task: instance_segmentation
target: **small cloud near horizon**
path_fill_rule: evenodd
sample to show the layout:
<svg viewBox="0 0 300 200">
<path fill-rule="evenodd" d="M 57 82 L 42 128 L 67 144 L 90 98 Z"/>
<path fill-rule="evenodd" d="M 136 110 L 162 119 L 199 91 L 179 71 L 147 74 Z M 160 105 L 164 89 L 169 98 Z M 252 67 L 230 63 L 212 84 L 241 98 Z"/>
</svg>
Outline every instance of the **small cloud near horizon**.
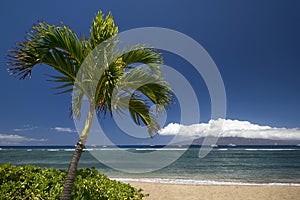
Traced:
<svg viewBox="0 0 300 200">
<path fill-rule="evenodd" d="M 77 132 L 75 130 L 67 127 L 53 127 L 55 128 L 51 128 L 51 130 L 54 130 L 58 132 L 65 132 L 72 133 Z"/>
<path fill-rule="evenodd" d="M 159 135 L 177 135 L 185 137 L 194 138 L 205 137 L 209 136 L 214 137 L 236 137 L 264 139 L 287 140 L 300 140 L 300 128 L 279 128 L 254 124 L 248 121 L 244 121 L 225 119 L 219 119 L 217 120 L 211 120 L 207 123 L 203 123 L 188 125 L 184 125 L 176 123 L 171 123 L 166 126 L 159 131 Z"/>
<path fill-rule="evenodd" d="M 16 128 L 12 130 L 16 132 L 30 131 L 35 129 L 38 128 L 37 126 L 25 125 L 24 124 L 23 128 Z"/>
<path fill-rule="evenodd" d="M 46 139 L 41 139 L 31 138 L 15 134 L 0 134 L 0 144 L 3 145 L 12 145 L 21 144 L 25 142 L 27 143 L 28 142 L 44 142 L 48 140 Z"/>
</svg>

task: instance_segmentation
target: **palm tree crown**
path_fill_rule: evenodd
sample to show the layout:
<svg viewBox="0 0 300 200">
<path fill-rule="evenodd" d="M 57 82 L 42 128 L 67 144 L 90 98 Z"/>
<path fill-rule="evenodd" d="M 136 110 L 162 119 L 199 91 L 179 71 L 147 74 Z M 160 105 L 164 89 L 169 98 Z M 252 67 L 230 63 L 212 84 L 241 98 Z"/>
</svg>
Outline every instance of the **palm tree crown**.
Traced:
<svg viewBox="0 0 300 200">
<path fill-rule="evenodd" d="M 76 173 L 79 160 L 86 140 L 88 136 L 95 113 L 99 115 L 107 113 L 107 110 L 111 115 L 114 109 L 117 113 L 128 109 L 131 116 L 134 122 L 139 125 L 146 125 L 151 137 L 160 128 L 150 107 L 156 104 L 156 112 L 161 111 L 161 108 L 168 106 L 172 101 L 172 91 L 161 75 L 159 64 L 163 63 L 162 56 L 153 48 L 147 48 L 142 45 L 137 45 L 124 51 L 118 51 L 115 47 L 119 40 L 110 40 L 118 34 L 118 29 L 115 25 L 111 12 L 105 18 L 100 10 L 93 20 L 90 29 L 90 33 L 88 38 L 79 38 L 70 28 L 63 24 L 60 26 L 50 25 L 42 21 L 33 26 L 28 33 L 24 42 L 20 43 L 11 51 L 8 57 L 9 72 L 15 75 L 20 79 L 24 79 L 31 76 L 33 68 L 39 64 L 48 65 L 60 73 L 60 75 L 50 75 L 52 81 L 60 84 L 57 88 L 62 93 L 73 92 L 73 116 L 79 116 L 82 101 L 85 95 L 90 103 L 90 110 L 84 128 L 81 132 L 69 169 L 61 199 L 70 199 L 72 188 Z M 102 54 L 94 50 L 102 44 L 106 45 Z M 147 67 L 136 68 L 137 63 L 146 65 Z M 88 66 L 82 74 L 82 69 L 82 65 Z"/>
<path fill-rule="evenodd" d="M 33 68 L 39 64 L 45 64 L 50 66 L 62 74 L 59 76 L 50 75 L 53 82 L 62 83 L 56 89 L 64 89 L 60 93 L 72 92 L 76 77 L 81 65 L 94 48 L 103 42 L 117 35 L 119 29 L 115 25 L 111 12 L 104 18 L 102 12 L 99 10 L 91 25 L 89 38 L 79 38 L 70 28 L 63 24 L 60 26 L 50 25 L 44 22 L 40 22 L 32 27 L 26 38 L 25 42 L 19 43 L 9 56 L 8 66 L 13 66 L 7 70 L 12 74 L 18 75 L 19 79 L 24 79 L 31 76 Z M 130 87 L 130 81 L 137 80 L 141 83 L 144 79 L 157 76 L 159 72 L 159 66 L 163 61 L 161 56 L 154 48 L 146 48 L 140 45 L 119 56 L 106 68 L 97 84 L 97 90 L 94 105 L 98 114 L 105 113 L 107 110 L 112 111 L 111 98 L 113 90 L 123 75 L 123 82 L 127 80 L 127 86 Z M 143 94 L 143 98 L 138 95 L 131 95 L 129 110 L 134 122 L 140 125 L 142 122 L 149 127 L 151 134 L 158 130 L 158 125 L 150 114 L 149 109 L 151 103 L 159 105 L 166 106 L 171 102 L 171 90 L 163 79 L 156 78 L 155 83 L 146 84 L 136 89 Z M 135 69 L 131 76 L 126 77 L 124 73 L 127 69 L 131 69 L 135 63 L 140 63 L 148 65 L 152 69 L 150 74 L 146 69 Z M 83 96 L 83 92 L 77 96 L 78 105 L 80 105 Z M 74 112 L 75 116 L 79 114 Z"/>
</svg>

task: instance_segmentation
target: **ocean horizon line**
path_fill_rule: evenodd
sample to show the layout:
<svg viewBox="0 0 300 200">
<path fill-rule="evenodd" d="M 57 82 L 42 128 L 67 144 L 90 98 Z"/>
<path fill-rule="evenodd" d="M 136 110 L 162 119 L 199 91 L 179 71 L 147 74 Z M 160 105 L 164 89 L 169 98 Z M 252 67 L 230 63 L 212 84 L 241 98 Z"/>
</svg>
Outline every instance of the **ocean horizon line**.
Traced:
<svg viewBox="0 0 300 200">
<path fill-rule="evenodd" d="M 230 148 L 238 148 L 257 147 L 261 147 L 259 148 L 268 147 L 278 148 L 281 147 L 299 147 L 300 149 L 300 145 L 251 145 L 238 145 L 233 144 L 223 145 L 165 145 L 161 144 L 157 145 L 148 145 L 140 144 L 142 145 L 136 144 L 124 144 L 120 145 L 87 145 L 86 148 L 171 148 L 175 147 L 180 148 L 188 148 L 186 147 L 193 148 L 199 148 L 203 147 L 212 148 L 210 147 L 217 148 L 225 148 L 223 147 Z M 0 145 L 0 148 L 29 148 L 27 147 L 36 148 L 73 148 L 77 145 Z"/>
</svg>

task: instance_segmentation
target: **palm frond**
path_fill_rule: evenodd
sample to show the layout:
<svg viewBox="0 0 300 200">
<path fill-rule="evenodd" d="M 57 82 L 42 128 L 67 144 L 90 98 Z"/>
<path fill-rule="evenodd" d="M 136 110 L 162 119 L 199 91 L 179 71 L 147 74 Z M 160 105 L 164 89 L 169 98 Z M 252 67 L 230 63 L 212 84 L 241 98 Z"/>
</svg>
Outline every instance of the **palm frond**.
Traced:
<svg viewBox="0 0 300 200">
<path fill-rule="evenodd" d="M 122 63 L 116 60 L 116 61 L 112 63 L 106 68 L 99 81 L 97 87 L 95 96 L 95 100 L 97 108 L 98 113 L 102 112 L 106 113 L 107 109 L 112 115 L 112 111 L 111 100 L 114 90 L 117 90 L 118 84 L 124 73 Z"/>
<path fill-rule="evenodd" d="M 117 113 L 122 111 L 128 109 L 134 122 L 139 125 L 143 124 L 147 126 L 150 136 L 153 136 L 159 128 L 154 115 L 154 111 L 150 109 L 151 105 L 156 105 L 156 115 L 160 112 L 162 112 L 164 107 L 167 107 L 172 101 L 172 91 L 162 77 L 155 74 L 150 70 L 146 68 L 134 68 L 125 72 L 123 76 L 119 81 L 116 87 L 117 88 L 114 94 L 115 95 L 113 101 L 110 106 L 114 109 Z"/>
<path fill-rule="evenodd" d="M 139 91 L 144 95 L 148 97 L 154 104 L 166 107 L 171 103 L 173 102 L 173 93 L 172 91 L 167 85 L 159 83 L 147 83 L 136 89 Z M 159 106 L 158 108 L 160 108 Z"/>
<path fill-rule="evenodd" d="M 71 31 L 68 27 L 64 25 L 60 26 L 50 25 L 44 22 L 40 22 L 36 25 L 34 25 L 28 34 L 24 42 L 17 44 L 14 50 L 10 51 L 11 53 L 8 57 L 9 61 L 7 64 L 12 67 L 7 70 L 12 74 L 15 74 L 20 79 L 24 79 L 31 76 L 32 68 L 38 64 L 45 64 L 52 67 L 64 75 L 63 78 L 66 81 L 62 81 L 62 77 L 51 77 L 57 82 L 74 82 L 78 70 L 82 62 L 89 50 L 85 40 L 78 38 L 76 34 Z"/>
<path fill-rule="evenodd" d="M 147 102 L 139 99 L 137 99 L 133 96 L 134 97 L 130 99 L 129 104 L 129 112 L 134 122 L 138 125 L 145 125 L 147 126 L 149 135 L 152 137 L 160 128 L 150 110 L 149 104 L 145 103 Z"/>
<path fill-rule="evenodd" d="M 168 104 L 172 102 L 172 98 L 173 94 L 172 90 L 169 86 L 168 88 L 168 84 L 164 79 L 162 75 L 160 75 L 154 74 L 152 70 L 148 70 L 147 68 L 134 68 L 125 74 L 118 84 L 121 85 L 122 89 L 130 91 L 133 90 L 141 92 L 141 93 L 149 98 L 154 104 L 158 104 L 163 106 L 167 106 Z"/>
<path fill-rule="evenodd" d="M 92 22 L 92 24 L 90 30 L 90 44 L 92 49 L 93 49 L 98 45 L 104 41 L 115 36 L 118 32 L 118 27 L 115 25 L 113 17 L 111 13 L 109 13 L 104 20 L 103 12 L 99 11 L 98 12 L 95 17 L 95 18 Z"/>
<path fill-rule="evenodd" d="M 144 64 L 148 66 L 152 71 L 152 72 L 156 74 L 160 74 L 160 65 L 158 65 L 163 63 L 163 59 L 160 53 L 158 53 L 156 49 L 152 48 L 148 48 L 143 45 L 137 45 L 133 47 L 130 50 L 125 53 L 122 54 L 122 59 L 125 64 L 130 68 L 133 64 Z"/>
</svg>

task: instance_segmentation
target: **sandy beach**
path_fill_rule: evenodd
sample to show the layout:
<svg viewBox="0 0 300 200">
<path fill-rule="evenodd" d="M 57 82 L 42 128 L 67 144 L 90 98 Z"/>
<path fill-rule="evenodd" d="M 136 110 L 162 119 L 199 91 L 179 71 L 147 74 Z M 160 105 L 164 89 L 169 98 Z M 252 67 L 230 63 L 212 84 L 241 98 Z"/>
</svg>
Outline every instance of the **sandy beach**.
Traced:
<svg viewBox="0 0 300 200">
<path fill-rule="evenodd" d="M 256 186 L 234 185 L 195 185 L 173 184 L 157 183 L 135 182 L 128 182 L 133 186 L 138 188 L 142 188 L 145 192 L 151 195 L 144 200 L 298 200 L 300 197 L 300 186 Z"/>
</svg>

